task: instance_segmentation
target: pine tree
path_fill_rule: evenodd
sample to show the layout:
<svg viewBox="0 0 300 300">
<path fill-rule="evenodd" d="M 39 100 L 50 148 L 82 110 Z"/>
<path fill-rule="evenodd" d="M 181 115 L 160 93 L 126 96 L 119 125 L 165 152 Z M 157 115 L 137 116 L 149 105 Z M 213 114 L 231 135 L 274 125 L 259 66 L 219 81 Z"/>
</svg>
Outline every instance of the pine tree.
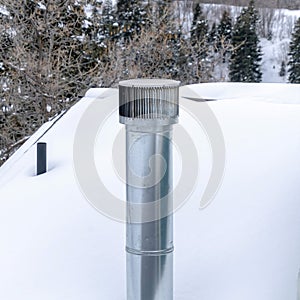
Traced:
<svg viewBox="0 0 300 300">
<path fill-rule="evenodd" d="M 221 20 L 217 28 L 216 38 L 214 44 L 215 52 L 218 52 L 222 57 L 222 63 L 226 63 L 231 50 L 232 40 L 232 20 L 228 12 L 224 11 L 222 15 Z"/>
<path fill-rule="evenodd" d="M 280 70 L 279 75 L 281 77 L 285 77 L 286 75 L 286 65 L 284 61 L 282 61 Z"/>
<path fill-rule="evenodd" d="M 149 21 L 146 9 L 142 1 L 140 0 L 118 0 L 117 5 L 117 18 L 119 23 L 119 30 L 120 36 L 124 38 L 124 41 L 129 41 L 134 34 L 139 34 L 142 28 L 146 26 L 149 22 Z"/>
<path fill-rule="evenodd" d="M 299 18 L 296 23 L 290 44 L 289 59 L 288 66 L 289 64 L 289 70 L 288 68 L 289 74 L 289 82 L 294 83 L 300 83 L 300 18 Z"/>
<path fill-rule="evenodd" d="M 102 15 L 100 23 L 100 33 L 99 31 L 100 36 L 98 36 L 98 37 L 101 42 L 107 40 L 113 39 L 118 35 L 119 29 L 119 24 L 117 21 L 116 15 L 115 11 L 113 7 L 112 0 L 105 0 L 103 4 Z"/>
<path fill-rule="evenodd" d="M 181 80 L 180 75 L 185 67 L 187 63 L 186 46 L 186 41 L 183 34 L 182 35 L 182 30 L 183 29 L 179 28 L 173 30 L 172 34 L 167 35 L 166 45 L 167 45 L 170 55 L 168 55 L 168 59 L 165 60 L 163 64 L 165 69 L 166 75 L 167 73 L 170 78 L 177 80 Z"/>
<path fill-rule="evenodd" d="M 203 13 L 200 3 L 198 3 L 194 6 L 193 13 L 194 13 L 190 33 L 191 53 L 191 59 L 190 63 L 193 67 L 193 75 L 195 79 L 195 82 L 199 82 L 201 80 L 207 81 L 207 78 L 204 79 L 208 73 L 207 59 L 209 52 L 209 46 L 208 42 L 209 38 L 208 27 L 208 23 Z"/>
<path fill-rule="evenodd" d="M 257 35 L 258 13 L 255 7 L 254 0 L 250 0 L 248 8 L 243 9 L 240 16 L 238 16 L 236 23 L 234 27 L 232 38 L 232 43 L 233 49 L 230 62 L 230 71 L 229 75 L 231 81 L 238 82 L 260 82 L 262 78 L 262 75 L 260 67 L 260 63 L 262 55 L 260 46 L 259 45 L 259 39 Z"/>
<path fill-rule="evenodd" d="M 153 47 L 157 47 L 158 49 L 165 48 L 163 55 L 157 55 L 158 59 L 160 62 L 157 66 L 157 73 L 164 77 L 171 78 L 177 78 L 180 71 L 180 65 L 179 61 L 181 56 L 183 35 L 180 26 L 178 26 L 177 21 L 174 14 L 174 1 L 170 0 L 160 0 L 152 2 L 152 7 L 149 2 L 147 10 L 150 15 L 152 10 L 152 17 L 149 28 L 149 32 L 154 32 L 156 36 L 153 40 Z"/>
<path fill-rule="evenodd" d="M 202 55 L 206 56 L 205 55 L 206 50 L 208 49 L 204 49 L 207 43 L 208 37 L 208 23 L 203 14 L 202 8 L 200 4 L 201 3 L 197 3 L 194 8 L 193 12 L 194 12 L 192 24 L 190 32 L 191 36 L 191 42 L 192 46 L 199 46 L 199 44 L 203 44 Z"/>
<path fill-rule="evenodd" d="M 108 48 L 111 42 L 115 40 L 119 37 L 119 24 L 117 21 L 116 13 L 113 5 L 112 0 L 104 0 L 104 2 L 98 0 L 94 0 L 92 4 L 92 13 L 89 19 L 89 25 L 86 32 L 92 44 L 90 47 L 93 48 L 91 52 L 98 52 L 97 56 L 100 56 L 108 51 Z"/>
<path fill-rule="evenodd" d="M 214 47 L 218 38 L 218 35 L 216 22 L 214 22 L 209 33 L 208 42 L 214 46 L 212 47 Z"/>
<path fill-rule="evenodd" d="M 219 25 L 218 26 L 217 30 L 218 42 L 218 48 L 222 47 L 222 44 L 226 45 L 227 44 L 231 42 L 232 36 L 232 20 L 228 12 L 229 11 L 224 11 Z"/>
</svg>

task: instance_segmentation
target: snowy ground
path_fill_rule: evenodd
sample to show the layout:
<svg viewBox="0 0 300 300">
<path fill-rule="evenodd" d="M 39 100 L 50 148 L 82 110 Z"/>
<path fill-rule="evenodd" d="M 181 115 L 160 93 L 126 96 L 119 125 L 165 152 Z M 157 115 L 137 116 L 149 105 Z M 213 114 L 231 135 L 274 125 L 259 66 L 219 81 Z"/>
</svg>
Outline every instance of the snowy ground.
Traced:
<svg viewBox="0 0 300 300">
<path fill-rule="evenodd" d="M 199 211 L 199 194 L 203 193 L 210 171 L 211 149 L 203 131 L 191 132 L 201 145 L 200 174 L 198 185 L 188 202 L 175 214 L 175 300 L 192 300 L 295 300 L 297 292 L 297 276 L 300 265 L 300 189 L 299 185 L 300 169 L 300 86 L 281 84 L 228 84 L 206 84 L 189 86 L 193 91 L 207 98 L 226 99 L 208 103 L 222 128 L 226 149 L 226 168 L 222 184 L 213 202 L 205 209 Z M 48 143 L 49 173 L 35 177 L 35 142 L 52 124 L 45 124 L 0 170 L 0 299 L 13 300 L 53 299 L 58 300 L 106 299 L 113 300 L 125 299 L 125 276 L 124 225 L 100 214 L 92 207 L 81 193 L 74 174 L 73 161 L 73 146 L 76 128 L 81 117 L 91 103 L 104 100 L 96 100 L 105 90 L 97 89 L 89 91 L 87 95 L 54 125 L 40 140 Z M 120 131 L 116 111 L 111 117 L 107 133 Z M 108 141 L 104 139 L 97 143 L 95 155 L 108 146 Z M 107 180 L 122 186 L 119 194 L 124 195 L 124 187 L 115 175 Z M 181 126 L 190 127 L 187 115 L 182 113 Z M 110 169 L 106 174 L 114 174 L 112 164 Z M 180 168 L 175 169 L 177 179 Z"/>
<path fill-rule="evenodd" d="M 288 74 L 283 77 L 279 76 L 281 65 L 281 61 L 287 62 L 287 55 L 289 48 L 290 39 L 287 38 L 283 40 L 277 40 L 277 42 L 270 41 L 266 39 L 261 39 L 261 45 L 263 53 L 264 53 L 262 63 L 262 71 L 263 75 L 262 80 L 264 82 L 274 82 L 281 83 L 288 82 Z"/>
</svg>

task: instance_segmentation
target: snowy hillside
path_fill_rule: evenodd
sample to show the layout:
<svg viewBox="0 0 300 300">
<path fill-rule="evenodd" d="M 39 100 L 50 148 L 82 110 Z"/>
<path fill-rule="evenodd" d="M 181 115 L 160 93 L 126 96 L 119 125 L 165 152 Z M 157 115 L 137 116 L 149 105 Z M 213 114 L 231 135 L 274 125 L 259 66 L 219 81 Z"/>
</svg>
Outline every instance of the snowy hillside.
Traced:
<svg viewBox="0 0 300 300">
<path fill-rule="evenodd" d="M 261 40 L 261 44 L 264 55 L 263 58 L 263 82 L 287 82 L 287 76 L 283 77 L 279 77 L 280 67 L 283 60 L 287 65 L 288 58 L 289 46 L 292 32 L 296 21 L 300 16 L 300 11 L 280 10 L 276 10 L 271 23 L 272 33 L 272 39 L 270 40 L 264 38 Z"/>
<path fill-rule="evenodd" d="M 226 168 L 221 186 L 215 198 L 208 207 L 199 211 L 199 204 L 209 177 L 212 165 L 212 150 L 205 133 L 190 117 L 205 104 L 193 102 L 194 110 L 188 112 L 189 100 L 181 99 L 181 110 L 180 125 L 188 131 L 199 151 L 199 178 L 196 188 L 187 202 L 175 215 L 175 300 L 283 300 L 295 300 L 297 292 L 297 278 L 300 265 L 300 204 L 299 199 L 300 155 L 300 85 L 282 84 L 246 84 L 216 83 L 189 86 L 191 93 L 200 95 L 205 98 L 224 99 L 208 104 L 218 121 L 224 137 L 226 152 Z M 102 89 L 91 89 L 86 96 L 58 121 L 46 124 L 9 159 L 0 169 L 0 299 L 11 300 L 40 300 L 125 299 L 125 225 L 106 217 L 95 210 L 82 194 L 74 172 L 73 150 L 78 124 L 90 105 L 97 103 L 105 110 L 108 104 L 117 109 L 118 97 L 108 98 L 113 92 Z M 107 188 L 124 199 L 125 185 L 116 174 L 112 159 L 113 138 L 119 133 L 124 136 L 124 127 L 118 123 L 117 111 L 113 109 L 106 119 L 101 131 L 97 136 L 94 151 L 98 172 L 105 176 Z M 40 141 L 48 143 L 49 173 L 35 177 L 35 144 L 41 135 Z M 175 151 L 175 182 L 180 176 L 180 149 Z M 121 145 L 117 153 L 124 153 L 125 145 Z M 184 97 L 187 89 L 181 88 Z"/>
<path fill-rule="evenodd" d="M 263 55 L 262 66 L 263 77 L 261 82 L 270 83 L 278 83 L 287 82 L 287 76 L 283 77 L 279 77 L 279 73 L 282 61 L 287 63 L 288 59 L 289 45 L 295 22 L 300 16 L 300 11 L 298 10 L 259 8 L 260 21 L 259 30 Z M 235 20 L 242 10 L 242 7 L 213 4 L 207 4 L 203 6 L 206 17 L 211 27 L 214 22 L 219 22 L 223 11 L 225 10 L 229 11 L 233 20 Z M 271 39 L 266 39 L 269 32 L 271 33 Z"/>
</svg>

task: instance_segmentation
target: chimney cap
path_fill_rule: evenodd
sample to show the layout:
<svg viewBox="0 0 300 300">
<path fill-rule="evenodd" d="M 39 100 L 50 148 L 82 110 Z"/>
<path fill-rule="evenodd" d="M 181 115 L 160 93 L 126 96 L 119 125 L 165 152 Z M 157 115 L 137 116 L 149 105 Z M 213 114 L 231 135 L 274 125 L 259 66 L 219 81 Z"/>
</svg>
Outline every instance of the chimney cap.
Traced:
<svg viewBox="0 0 300 300">
<path fill-rule="evenodd" d="M 173 124 L 177 122 L 179 110 L 179 88 L 180 82 L 178 81 L 166 79 L 157 79 L 133 79 L 119 82 L 119 108 L 120 122 L 125 123 L 130 120 L 153 120 L 158 122 L 163 120 Z"/>
</svg>

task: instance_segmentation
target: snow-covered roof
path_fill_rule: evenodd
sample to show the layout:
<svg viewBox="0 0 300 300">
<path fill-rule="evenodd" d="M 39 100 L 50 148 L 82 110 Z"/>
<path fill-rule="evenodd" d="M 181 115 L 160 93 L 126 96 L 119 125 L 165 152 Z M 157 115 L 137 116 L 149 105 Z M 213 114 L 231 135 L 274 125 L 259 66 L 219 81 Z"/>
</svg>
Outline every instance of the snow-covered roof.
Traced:
<svg viewBox="0 0 300 300">
<path fill-rule="evenodd" d="M 207 104 L 192 102 L 200 107 L 207 105 L 214 115 L 222 131 L 226 152 L 225 171 L 219 190 L 212 202 L 202 210 L 198 208 L 212 169 L 212 149 L 205 132 L 200 125 L 190 119 L 194 112 L 188 112 L 188 100 L 181 99 L 181 113 L 179 126 L 184 127 L 194 141 L 199 155 L 199 173 L 197 184 L 190 198 L 175 214 L 175 299 L 236 300 L 270 300 L 295 299 L 297 288 L 297 276 L 300 265 L 300 167 L 300 85 L 282 84 L 259 84 L 214 83 L 194 85 L 180 89 L 186 96 L 197 95 L 207 99 L 221 99 Z M 94 148 L 95 162 L 100 177 L 116 196 L 124 199 L 125 190 L 124 183 L 115 173 L 111 154 L 115 136 L 123 134 L 123 126 L 118 123 L 117 101 L 116 92 L 105 89 L 92 89 L 87 92 L 86 96 L 63 116 L 42 126 L 0 169 L 0 298 L 8 300 L 31 299 L 79 299 L 107 299 L 114 300 L 125 299 L 125 225 L 101 214 L 85 199 L 76 177 L 73 156 L 78 127 L 91 104 L 96 104 L 106 110 L 108 98 L 112 109 L 96 136 Z M 48 173 L 35 177 L 35 145 L 38 140 L 48 144 Z M 179 182 L 181 157 L 179 149 L 175 154 L 175 183 Z M 117 153 L 124 153 L 125 147 Z"/>
</svg>

